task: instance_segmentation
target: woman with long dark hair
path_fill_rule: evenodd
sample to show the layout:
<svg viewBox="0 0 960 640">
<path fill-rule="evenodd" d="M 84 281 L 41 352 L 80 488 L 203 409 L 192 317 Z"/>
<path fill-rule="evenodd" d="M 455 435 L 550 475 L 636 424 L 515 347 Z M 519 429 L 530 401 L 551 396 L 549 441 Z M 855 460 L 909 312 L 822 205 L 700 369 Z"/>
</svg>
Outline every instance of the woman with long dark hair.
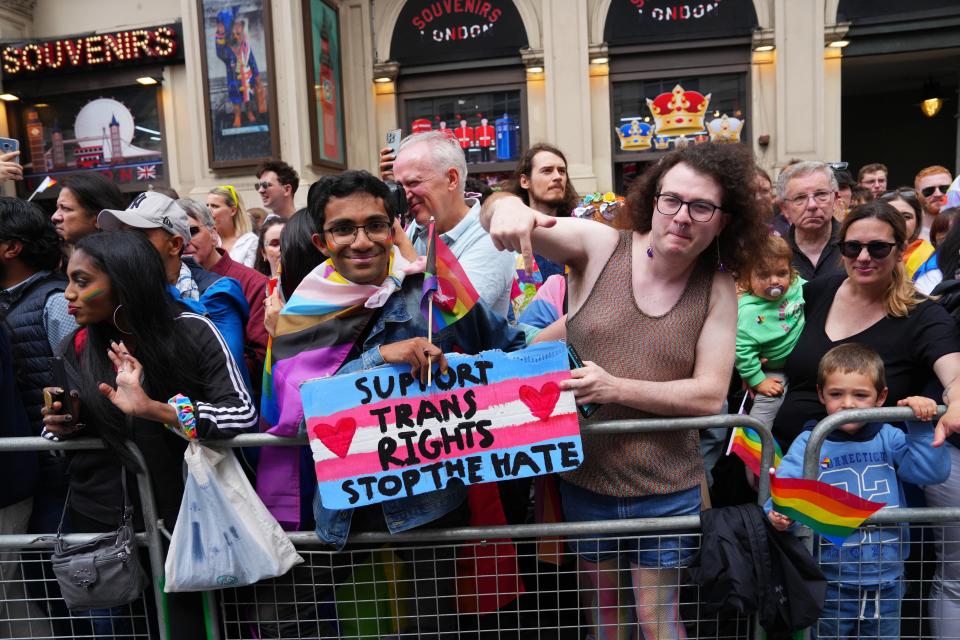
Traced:
<svg viewBox="0 0 960 640">
<path fill-rule="evenodd" d="M 133 442 L 145 457 L 160 515 L 170 528 L 176 520 L 183 490 L 182 457 L 187 443 L 164 424 L 195 433 L 198 439 L 223 438 L 256 426 L 257 414 L 234 360 L 223 339 L 208 318 L 184 311 L 166 292 L 166 276 L 159 256 L 144 235 L 130 232 L 104 232 L 87 236 L 78 243 L 67 267 L 69 283 L 65 292 L 69 310 L 80 326 L 62 353 L 72 389 L 78 390 L 68 408 L 56 403 L 43 417 L 46 431 L 62 438 L 85 428 L 85 433 L 103 438 L 111 447 L 103 451 L 77 451 L 70 466 L 71 516 L 75 531 L 107 531 L 115 527 L 122 492 L 118 480 L 122 464 L 132 471 L 138 467 L 126 452 L 124 442 Z"/>
</svg>

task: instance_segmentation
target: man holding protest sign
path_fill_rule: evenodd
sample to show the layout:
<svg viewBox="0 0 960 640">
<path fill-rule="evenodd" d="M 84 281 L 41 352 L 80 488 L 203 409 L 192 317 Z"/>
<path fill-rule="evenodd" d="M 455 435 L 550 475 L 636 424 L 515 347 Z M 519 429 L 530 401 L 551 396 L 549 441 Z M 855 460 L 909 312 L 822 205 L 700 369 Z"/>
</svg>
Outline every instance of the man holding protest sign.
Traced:
<svg viewBox="0 0 960 640">
<path fill-rule="evenodd" d="M 293 294 L 279 317 L 273 347 L 272 382 L 278 406 L 276 422 L 279 427 L 299 426 L 303 419 L 299 384 L 308 379 L 349 373 L 388 364 L 410 364 L 410 383 L 426 380 L 431 359 L 435 377 L 449 375 L 445 352 L 477 353 L 491 348 L 510 352 L 524 347 L 523 335 L 479 300 L 459 321 L 434 334 L 429 342 L 427 320 L 419 311 L 423 292 L 423 262 L 408 263 L 394 246 L 393 227 L 395 212 L 388 210 L 389 191 L 381 181 L 363 171 L 349 171 L 327 180 L 312 193 L 308 208 L 318 231 L 311 240 L 328 259 L 307 276 Z M 461 482 L 449 482 L 444 489 L 354 509 L 328 508 L 317 493 L 313 503 L 318 538 L 340 549 L 345 546 L 349 531 L 387 530 L 394 533 L 428 525 L 446 527 L 466 523 L 465 488 Z M 410 551 L 417 612 L 400 622 L 430 636 L 457 630 L 457 616 L 453 549 L 414 548 Z"/>
</svg>

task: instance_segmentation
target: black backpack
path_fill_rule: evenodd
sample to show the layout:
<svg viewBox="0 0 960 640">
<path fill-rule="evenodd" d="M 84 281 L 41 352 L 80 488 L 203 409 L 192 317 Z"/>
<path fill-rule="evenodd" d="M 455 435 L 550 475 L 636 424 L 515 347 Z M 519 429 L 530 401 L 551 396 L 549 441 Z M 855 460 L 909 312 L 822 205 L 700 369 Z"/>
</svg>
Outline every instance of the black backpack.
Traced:
<svg viewBox="0 0 960 640">
<path fill-rule="evenodd" d="M 731 614 L 745 616 L 758 613 L 761 626 L 771 635 L 792 632 L 812 626 L 819 618 L 822 611 L 827 582 L 818 565 L 800 540 L 789 533 L 776 531 L 761 508 L 756 503 L 707 510 L 701 513 L 702 533 L 701 546 L 689 569 L 693 582 L 699 586 L 702 605 L 706 614 Z"/>
</svg>

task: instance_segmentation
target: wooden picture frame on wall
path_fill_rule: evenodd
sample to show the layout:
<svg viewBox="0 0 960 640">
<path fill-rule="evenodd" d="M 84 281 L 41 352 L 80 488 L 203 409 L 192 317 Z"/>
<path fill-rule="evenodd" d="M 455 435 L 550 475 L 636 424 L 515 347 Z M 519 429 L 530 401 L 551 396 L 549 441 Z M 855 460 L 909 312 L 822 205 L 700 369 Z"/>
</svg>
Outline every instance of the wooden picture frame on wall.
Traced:
<svg viewBox="0 0 960 640">
<path fill-rule="evenodd" d="M 278 123 L 270 0 L 198 0 L 198 30 L 200 34 L 200 44 L 204 107 L 204 120 L 207 137 L 208 162 L 211 169 L 225 169 L 256 166 L 265 161 L 279 157 Z"/>
<path fill-rule="evenodd" d="M 342 46 L 338 8 L 326 0 L 302 0 L 307 79 L 312 161 L 313 165 L 342 170 L 347 167 L 345 132 L 345 120 L 342 66 Z"/>
</svg>

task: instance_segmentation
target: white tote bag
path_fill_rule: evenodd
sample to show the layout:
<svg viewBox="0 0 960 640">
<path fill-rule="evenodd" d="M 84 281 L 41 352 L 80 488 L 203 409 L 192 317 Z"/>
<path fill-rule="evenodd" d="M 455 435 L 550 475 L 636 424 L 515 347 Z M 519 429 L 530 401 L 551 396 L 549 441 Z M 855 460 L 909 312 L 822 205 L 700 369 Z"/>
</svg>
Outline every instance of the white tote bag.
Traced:
<svg viewBox="0 0 960 640">
<path fill-rule="evenodd" d="M 232 450 L 221 450 L 205 447 L 191 440 L 184 455 L 188 473 L 182 502 L 165 563 L 165 592 L 199 591 L 247 585 L 263 579 L 282 575 L 303 560 L 275 519 L 263 504 L 244 474 Z"/>
</svg>

